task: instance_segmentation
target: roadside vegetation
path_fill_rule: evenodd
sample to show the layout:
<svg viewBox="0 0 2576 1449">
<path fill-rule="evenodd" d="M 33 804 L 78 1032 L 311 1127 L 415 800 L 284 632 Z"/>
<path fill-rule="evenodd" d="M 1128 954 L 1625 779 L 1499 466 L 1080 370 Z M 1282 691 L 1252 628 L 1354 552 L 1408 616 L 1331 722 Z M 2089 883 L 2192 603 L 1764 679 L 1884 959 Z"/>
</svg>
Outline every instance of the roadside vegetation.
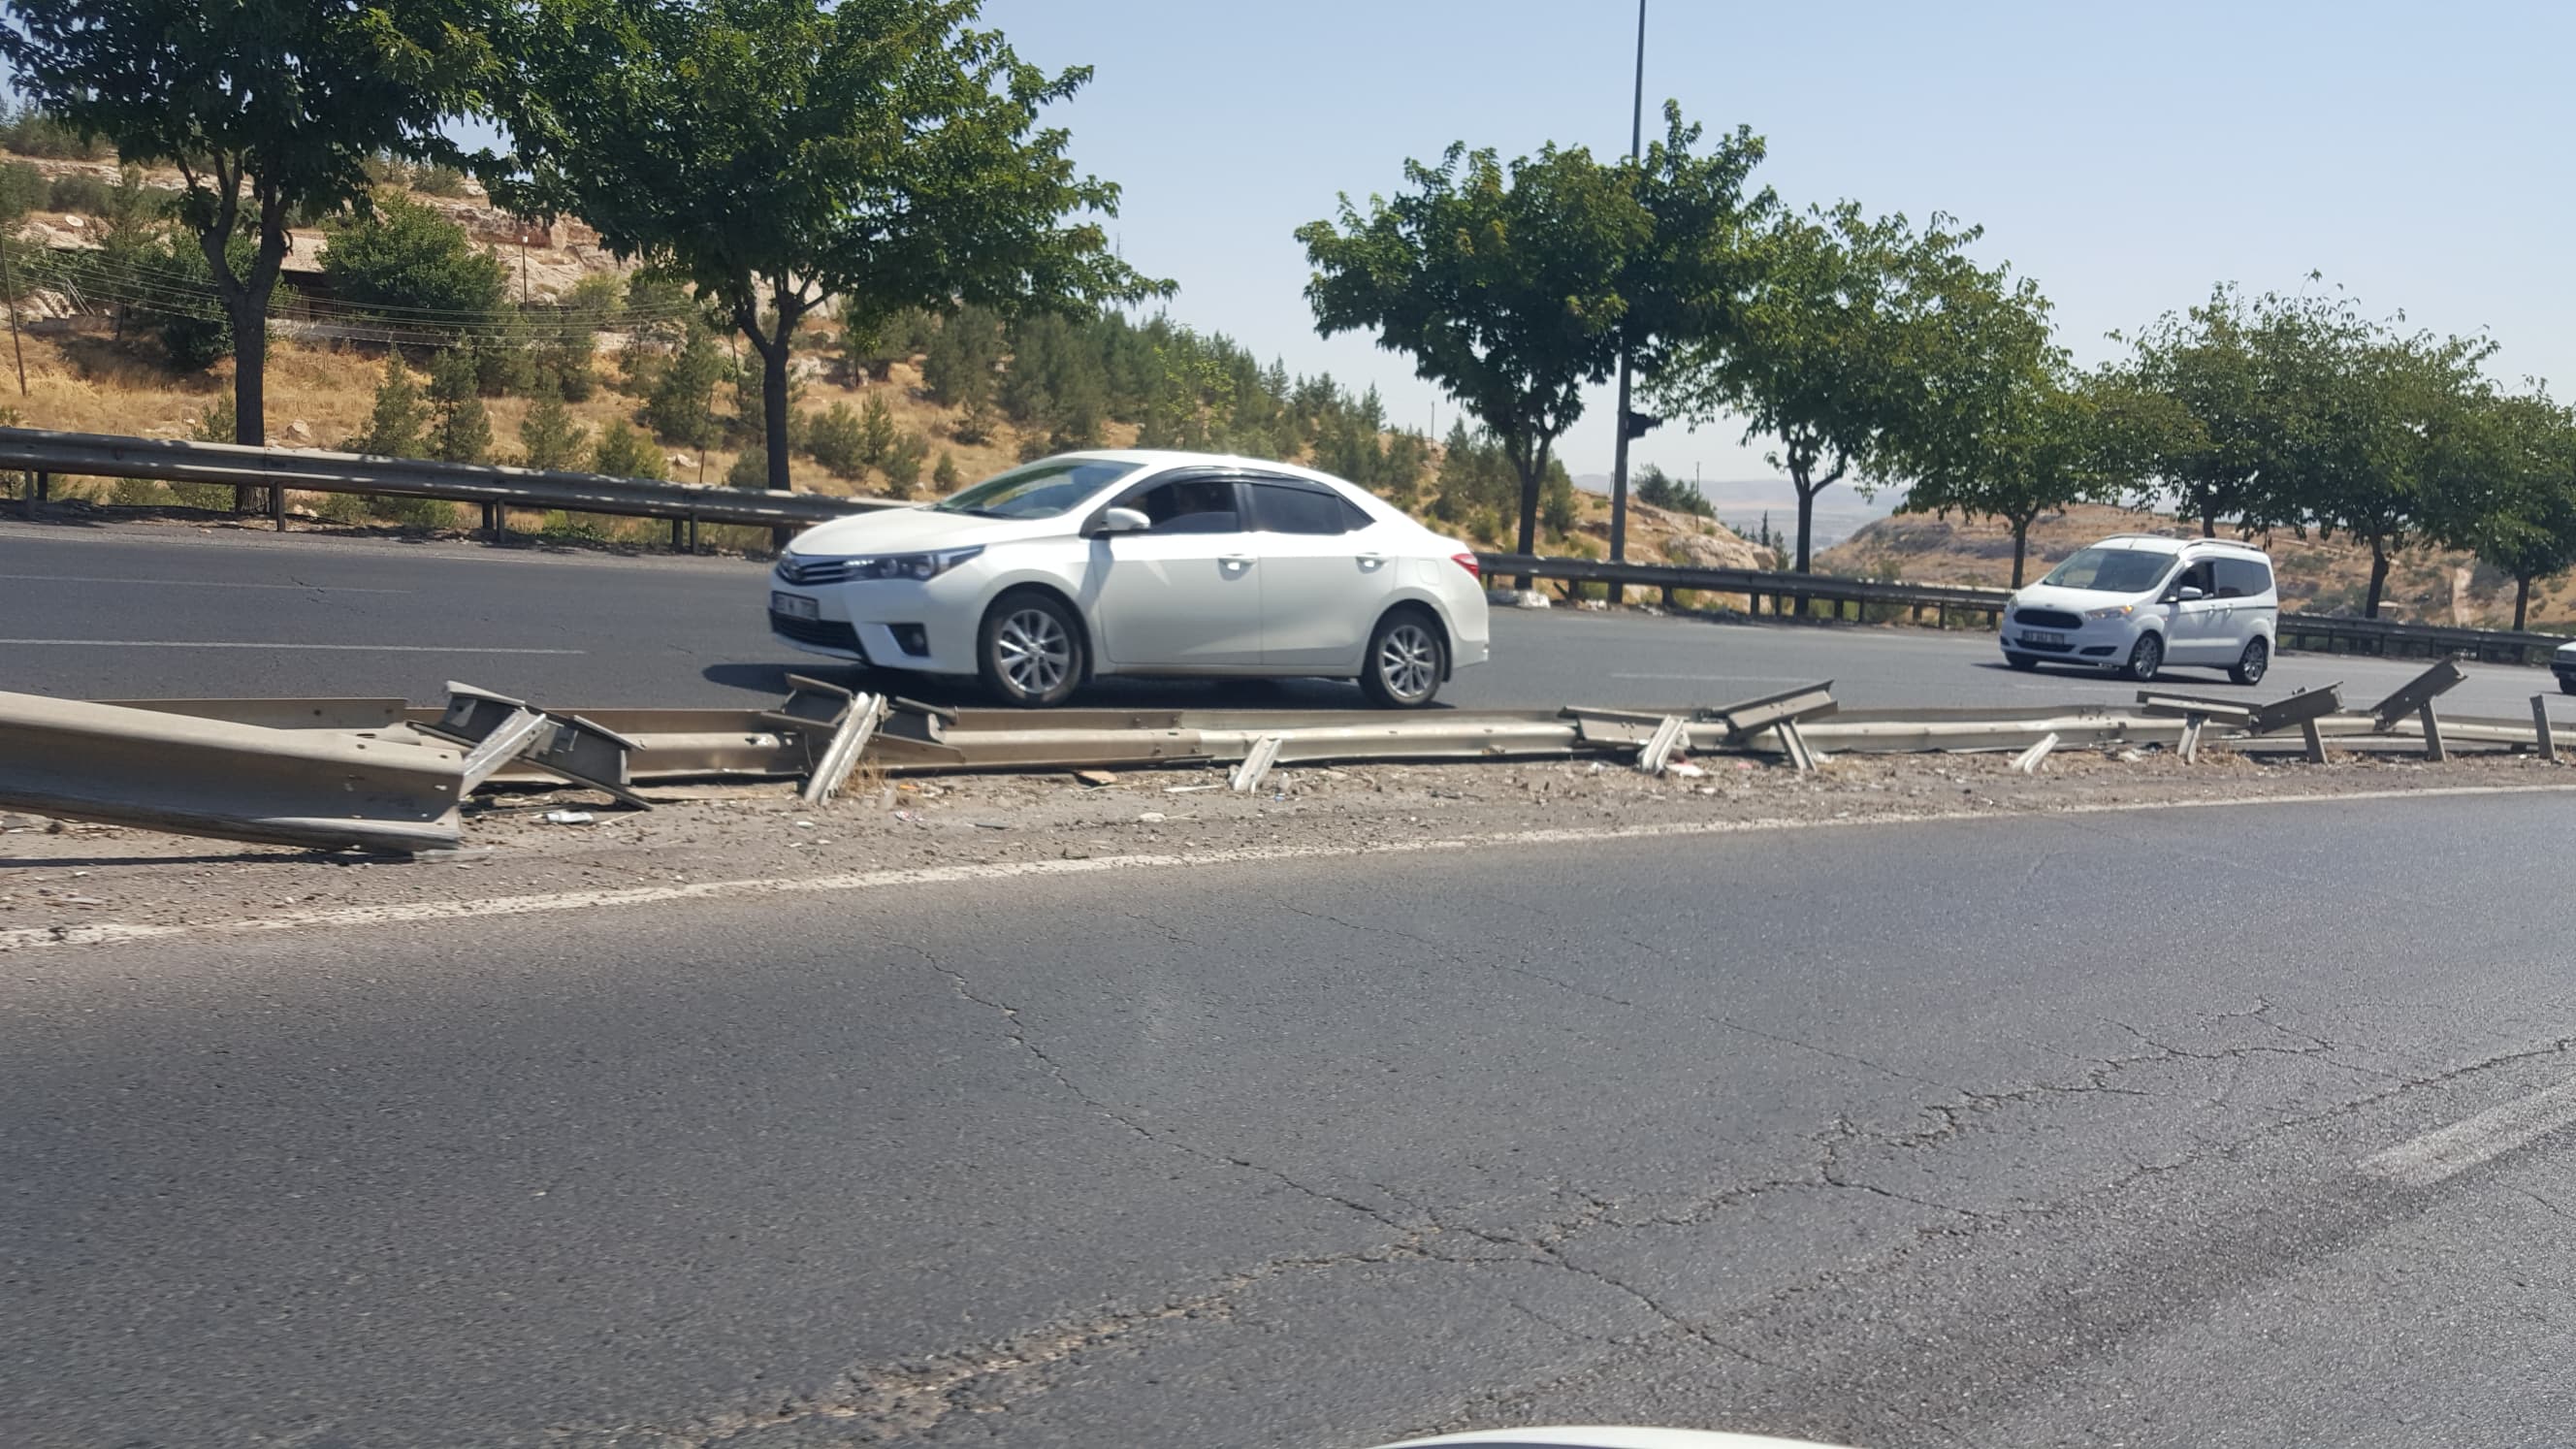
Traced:
<svg viewBox="0 0 2576 1449">
<path fill-rule="evenodd" d="M 82 392 L 230 393 L 229 433 L 255 444 L 302 413 L 309 442 L 777 488 L 916 494 L 1054 449 L 1110 443 L 1220 449 L 1313 462 L 1490 545 L 1594 553 L 1602 506 L 1573 488 L 1558 448 L 1593 388 L 1632 358 L 1641 402 L 1615 424 L 1633 438 L 1668 420 L 1743 429 L 1793 484 L 1797 513 L 1775 540 L 1789 567 L 1813 568 L 1813 500 L 1832 486 L 1902 490 L 1906 510 L 2001 527 L 2020 583 L 2041 521 L 2089 503 L 2166 510 L 2212 533 L 2334 542 L 2369 559 L 2354 606 L 2374 616 L 2424 550 L 2453 550 L 2513 584 L 2516 622 L 2576 561 L 2576 419 L 2536 380 L 2512 387 L 2486 374 L 2494 342 L 2419 330 L 2315 279 L 2289 294 L 2218 285 L 2204 302 L 2145 322 L 2107 362 L 2078 367 L 2043 293 L 1962 219 L 1878 214 L 1854 199 L 1796 206 L 1761 182 L 1766 143 L 1748 127 L 1710 135 L 1671 104 L 1643 156 L 1612 161 L 1554 144 L 1513 160 L 1463 142 L 1407 168 L 1404 186 L 1300 227 L 1317 330 L 1371 334 L 1454 400 L 1461 421 L 1440 440 L 1392 427 L 1379 401 L 1147 311 L 1175 285 L 1130 266 L 1108 240 L 1119 187 L 1082 170 L 1052 111 L 1092 82 L 1090 70 L 1030 64 L 964 0 L 634 5 L 623 0 L 411 0 L 375 9 L 208 10 L 185 0 L 137 0 L 101 20 L 87 0 L 11 0 L 0 46 L 22 98 L 1 112 L 0 211 L 13 317 L 48 320 L 19 409 L 30 422 L 120 429 Z M 1705 560 L 1738 544 L 1691 489 L 1650 470 L 1634 479 L 1644 556 Z M 614 263 L 535 291 L 527 251 L 578 225 Z M 215 74 L 276 103 L 210 108 L 193 89 Z M 457 116 L 483 121 L 502 143 L 469 152 L 453 134 Z"/>
</svg>

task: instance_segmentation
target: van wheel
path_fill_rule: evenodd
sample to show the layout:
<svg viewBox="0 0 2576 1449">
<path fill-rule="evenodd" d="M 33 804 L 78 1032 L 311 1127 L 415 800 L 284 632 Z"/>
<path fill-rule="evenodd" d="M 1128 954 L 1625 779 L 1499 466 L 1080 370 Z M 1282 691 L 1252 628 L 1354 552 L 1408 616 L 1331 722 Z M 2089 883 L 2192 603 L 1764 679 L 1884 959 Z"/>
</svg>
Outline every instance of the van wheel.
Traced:
<svg viewBox="0 0 2576 1449">
<path fill-rule="evenodd" d="M 2164 650 L 2161 638 L 2153 633 L 2145 633 L 2138 639 L 2123 672 L 2130 680 L 2143 683 L 2153 679 L 2161 666 Z"/>
<path fill-rule="evenodd" d="M 2007 653 L 2005 657 L 2008 665 L 2013 669 L 2026 672 L 2035 670 L 2038 663 L 2036 656 L 2018 653 Z"/>
<path fill-rule="evenodd" d="M 2249 686 L 2258 685 L 2267 671 L 2269 660 L 2269 644 L 2263 639 L 2258 637 L 2249 641 L 2239 659 L 2230 670 L 2232 680 L 2238 685 Z"/>
</svg>

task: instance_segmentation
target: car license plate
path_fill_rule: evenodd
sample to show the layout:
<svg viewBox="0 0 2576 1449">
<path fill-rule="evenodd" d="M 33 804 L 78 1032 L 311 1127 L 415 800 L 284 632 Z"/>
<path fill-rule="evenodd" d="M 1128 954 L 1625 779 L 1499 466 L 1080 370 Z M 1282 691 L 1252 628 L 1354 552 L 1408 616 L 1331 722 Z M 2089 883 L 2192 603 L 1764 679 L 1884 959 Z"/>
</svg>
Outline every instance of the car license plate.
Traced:
<svg viewBox="0 0 2576 1449">
<path fill-rule="evenodd" d="M 2063 646 L 2067 643 L 2067 638 L 2062 632 L 2025 630 L 2025 642 L 2038 645 Z"/>
<path fill-rule="evenodd" d="M 811 598 L 773 591 L 770 597 L 771 611 L 793 618 L 811 620 L 819 618 L 817 601 Z"/>
</svg>

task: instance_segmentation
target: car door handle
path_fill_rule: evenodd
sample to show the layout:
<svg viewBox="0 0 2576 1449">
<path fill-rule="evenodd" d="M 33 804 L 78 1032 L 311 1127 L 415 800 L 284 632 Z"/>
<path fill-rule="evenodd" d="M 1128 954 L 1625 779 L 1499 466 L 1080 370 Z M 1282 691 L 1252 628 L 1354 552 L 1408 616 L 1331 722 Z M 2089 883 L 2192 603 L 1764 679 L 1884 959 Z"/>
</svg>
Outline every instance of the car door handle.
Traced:
<svg viewBox="0 0 2576 1449">
<path fill-rule="evenodd" d="M 1237 553 L 1221 555 L 1218 560 L 1222 568 L 1234 571 L 1246 570 L 1253 565 L 1256 560 L 1254 555 Z"/>
<path fill-rule="evenodd" d="M 1388 562 L 1385 554 L 1374 552 L 1364 552 L 1355 556 L 1362 571 L 1373 571 Z"/>
</svg>

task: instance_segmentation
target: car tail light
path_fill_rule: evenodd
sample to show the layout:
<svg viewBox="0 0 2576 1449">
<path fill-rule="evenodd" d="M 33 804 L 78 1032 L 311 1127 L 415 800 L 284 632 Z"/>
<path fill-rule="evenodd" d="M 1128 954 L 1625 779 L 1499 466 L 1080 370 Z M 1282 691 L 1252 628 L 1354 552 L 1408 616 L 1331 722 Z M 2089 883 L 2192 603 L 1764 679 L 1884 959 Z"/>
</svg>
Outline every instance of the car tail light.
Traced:
<svg viewBox="0 0 2576 1449">
<path fill-rule="evenodd" d="M 1463 552 L 1453 556 L 1453 561 L 1461 567 L 1473 578 L 1481 579 L 1480 565 L 1476 555 L 1471 552 Z"/>
</svg>

